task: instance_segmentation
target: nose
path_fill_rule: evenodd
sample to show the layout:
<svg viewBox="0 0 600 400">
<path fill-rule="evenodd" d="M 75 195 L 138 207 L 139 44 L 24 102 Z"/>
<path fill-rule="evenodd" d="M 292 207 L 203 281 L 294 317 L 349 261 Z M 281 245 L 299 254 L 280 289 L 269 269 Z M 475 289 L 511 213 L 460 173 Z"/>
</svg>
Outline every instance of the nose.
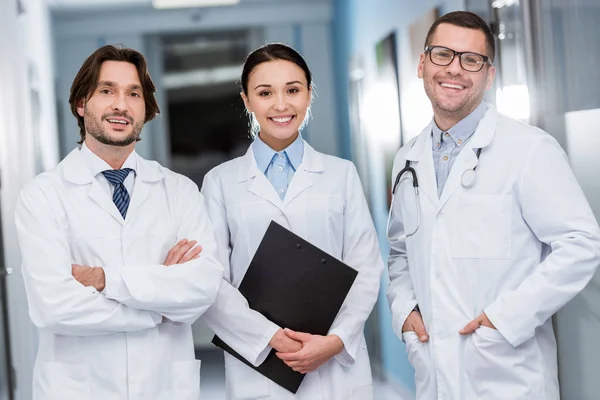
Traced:
<svg viewBox="0 0 600 400">
<path fill-rule="evenodd" d="M 284 94 L 279 94 L 276 96 L 276 100 L 274 105 L 274 109 L 277 111 L 283 111 L 287 108 L 287 104 L 286 99 Z"/>
<path fill-rule="evenodd" d="M 460 75 L 464 72 L 460 64 L 460 58 L 457 54 L 450 64 L 445 68 L 447 73 L 451 74 L 452 75 Z"/>
<path fill-rule="evenodd" d="M 114 99 L 111 105 L 111 108 L 116 111 L 127 111 L 128 109 L 126 98 L 126 94 L 124 93 L 118 93 L 114 98 Z"/>
</svg>

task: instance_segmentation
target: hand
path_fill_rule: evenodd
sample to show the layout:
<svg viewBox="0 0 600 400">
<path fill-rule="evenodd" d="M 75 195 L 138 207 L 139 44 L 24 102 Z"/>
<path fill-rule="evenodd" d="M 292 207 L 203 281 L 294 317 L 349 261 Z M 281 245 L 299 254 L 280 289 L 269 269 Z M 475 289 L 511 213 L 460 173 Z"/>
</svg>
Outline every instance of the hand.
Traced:
<svg viewBox="0 0 600 400">
<path fill-rule="evenodd" d="M 416 311 L 412 311 L 407 318 L 403 325 L 402 329 L 402 333 L 411 331 L 416 333 L 418 337 L 421 342 L 427 342 L 429 338 L 422 319 L 420 312 Z"/>
<path fill-rule="evenodd" d="M 283 353 L 294 353 L 300 351 L 302 348 L 302 342 L 292 339 L 286 335 L 283 329 L 279 329 L 272 338 L 268 344 L 278 352 Z"/>
<path fill-rule="evenodd" d="M 465 335 L 471 334 L 481 326 L 484 326 L 493 329 L 497 329 L 490 321 L 484 312 L 475 319 L 467 324 L 463 329 L 459 331 L 460 334 Z"/>
<path fill-rule="evenodd" d="M 193 240 L 189 242 L 187 239 L 183 239 L 173 246 L 167 255 L 164 265 L 168 266 L 176 264 L 182 264 L 188 261 L 198 258 L 202 250 L 201 246 L 194 247 L 198 241 Z"/>
<path fill-rule="evenodd" d="M 87 287 L 91 286 L 100 291 L 104 290 L 105 286 L 105 276 L 103 268 L 99 267 L 94 267 L 84 266 L 76 264 L 72 264 L 72 274 L 75 279 L 82 284 Z"/>
<path fill-rule="evenodd" d="M 342 340 L 336 335 L 321 336 L 298 332 L 293 331 L 286 328 L 284 333 L 290 338 L 302 342 L 302 350 L 292 353 L 276 353 L 277 357 L 284 361 L 292 369 L 303 374 L 314 371 L 323 364 L 342 351 L 344 347 Z"/>
</svg>

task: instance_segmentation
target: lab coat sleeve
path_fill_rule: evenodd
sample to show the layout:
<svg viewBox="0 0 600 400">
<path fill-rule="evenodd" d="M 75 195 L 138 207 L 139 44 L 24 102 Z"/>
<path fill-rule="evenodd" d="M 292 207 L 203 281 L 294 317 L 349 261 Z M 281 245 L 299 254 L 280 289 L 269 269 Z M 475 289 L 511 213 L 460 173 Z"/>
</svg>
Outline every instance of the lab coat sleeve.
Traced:
<svg viewBox="0 0 600 400">
<path fill-rule="evenodd" d="M 347 174 L 346 191 L 346 203 L 343 222 L 344 229 L 342 261 L 358 271 L 358 275 L 328 333 L 338 335 L 344 344 L 344 350 L 335 357 L 343 365 L 351 365 L 355 360 L 361 344 L 364 325 L 373 308 L 378 296 L 383 263 L 380 252 L 379 243 L 360 180 L 354 164 L 350 164 Z"/>
<path fill-rule="evenodd" d="M 117 332 L 137 331 L 154 327 L 161 322 L 162 317 L 156 313 L 134 309 L 106 298 L 92 287 L 85 287 L 72 277 L 72 260 L 67 235 L 60 230 L 53 210 L 47 197 L 49 188 L 45 191 L 34 182 L 24 188 L 17 203 L 15 219 L 22 258 L 22 271 L 28 300 L 31 319 L 36 326 L 63 335 L 89 336 L 109 334 Z"/>
<path fill-rule="evenodd" d="M 410 274 L 408 263 L 406 243 L 406 239 L 390 241 L 390 250 L 388 260 L 388 270 L 390 282 L 387 291 L 387 298 L 391 309 L 392 317 L 392 327 L 395 334 L 402 339 L 402 328 L 407 318 L 417 304 L 417 301 Z M 390 231 L 388 235 L 393 238 L 401 236 L 405 234 L 402 211 L 400 202 L 397 197 L 391 205 L 393 208 L 393 218 L 390 222 Z M 391 185 L 395 183 L 396 176 L 402 167 L 396 163 L 403 158 L 397 157 L 394 164 Z"/>
<path fill-rule="evenodd" d="M 518 187 L 518 194 L 523 217 L 537 238 L 551 248 L 551 252 L 530 276 L 515 290 L 503 293 L 489 306 L 484 310 L 489 319 L 513 346 L 517 346 L 534 336 L 535 330 L 583 289 L 592 278 L 600 263 L 600 229 L 587 201 L 569 165 L 566 155 L 555 140 L 548 135 L 544 135 L 540 143 L 532 152 L 523 170 Z"/>
<path fill-rule="evenodd" d="M 166 188 L 172 195 L 171 211 L 178 225 L 177 241 L 184 239 L 195 240 L 202 248 L 199 258 L 184 263 L 169 266 L 161 265 L 126 265 L 114 268 L 106 268 L 107 272 L 116 270 L 116 274 L 108 277 L 104 293 L 107 298 L 115 300 L 130 307 L 157 312 L 172 321 L 191 324 L 210 307 L 216 297 L 223 275 L 223 267 L 218 260 L 216 243 L 213 229 L 206 210 L 203 197 L 194 183 L 185 177 L 167 177 Z"/>
<path fill-rule="evenodd" d="M 248 302 L 239 291 L 231 283 L 231 274 L 229 260 L 231 249 L 227 212 L 218 176 L 213 169 L 205 178 L 202 189 L 205 198 L 207 210 L 215 228 L 219 254 L 219 258 L 225 267 L 224 278 L 214 303 L 203 316 L 208 326 L 226 343 L 243 357 L 255 366 L 260 365 L 269 353 L 271 349 L 269 342 L 280 327 L 269 320 L 261 314 L 249 308 Z"/>
</svg>

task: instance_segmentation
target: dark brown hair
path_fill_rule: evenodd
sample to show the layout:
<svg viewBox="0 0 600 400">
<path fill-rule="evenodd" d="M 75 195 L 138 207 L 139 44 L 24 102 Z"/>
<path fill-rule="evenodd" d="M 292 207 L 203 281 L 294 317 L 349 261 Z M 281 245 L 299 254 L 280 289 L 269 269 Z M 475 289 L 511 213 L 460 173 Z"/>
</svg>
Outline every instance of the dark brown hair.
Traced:
<svg viewBox="0 0 600 400">
<path fill-rule="evenodd" d="M 148 71 L 147 64 L 142 54 L 133 49 L 116 47 L 112 45 L 107 45 L 98 49 L 86 59 L 76 76 L 72 84 L 70 91 L 69 103 L 73 114 L 77 119 L 80 130 L 81 141 L 79 143 L 83 142 L 86 134 L 85 130 L 84 117 L 80 116 L 77 111 L 77 107 L 82 100 L 87 101 L 93 94 L 98 84 L 101 66 L 106 61 L 119 61 L 131 63 L 136 67 L 141 84 L 145 103 L 145 122 L 152 120 L 160 111 L 156 100 L 154 94 L 156 90 Z"/>
<path fill-rule="evenodd" d="M 307 81 L 307 87 L 310 88 L 312 83 L 312 75 L 306 62 L 300 54 L 290 47 L 279 43 L 271 43 L 263 46 L 255 50 L 247 56 L 243 68 L 241 79 L 242 90 L 246 95 L 248 92 L 248 81 L 250 73 L 260 64 L 265 62 L 277 60 L 283 60 L 291 62 L 299 66 L 305 73 Z"/>
<path fill-rule="evenodd" d="M 434 23 L 430 28 L 425 41 L 425 47 L 429 46 L 438 26 L 443 23 L 470 29 L 478 30 L 484 33 L 486 40 L 486 45 L 488 53 L 487 55 L 492 62 L 495 57 L 495 41 L 494 36 L 490 27 L 482 18 L 472 12 L 464 11 L 455 11 L 444 15 L 435 21 Z"/>
</svg>

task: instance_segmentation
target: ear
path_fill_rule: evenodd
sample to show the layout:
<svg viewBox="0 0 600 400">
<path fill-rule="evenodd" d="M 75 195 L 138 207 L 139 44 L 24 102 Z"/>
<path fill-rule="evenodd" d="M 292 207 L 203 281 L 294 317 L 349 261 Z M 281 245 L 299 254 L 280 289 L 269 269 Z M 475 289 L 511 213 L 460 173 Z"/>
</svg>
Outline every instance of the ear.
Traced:
<svg viewBox="0 0 600 400">
<path fill-rule="evenodd" d="M 418 68 L 418 78 L 423 79 L 423 71 L 425 60 L 426 54 L 424 53 L 423 52 L 420 56 L 420 58 Z"/>
<path fill-rule="evenodd" d="M 85 106 L 83 99 L 77 101 L 77 111 L 78 115 L 82 117 L 84 116 Z"/>
<path fill-rule="evenodd" d="M 250 102 L 247 96 L 244 92 L 240 92 L 240 95 L 248 112 L 251 113 L 253 112 L 251 107 Z"/>
<path fill-rule="evenodd" d="M 488 69 L 486 81 L 486 90 L 489 90 L 491 87 L 493 83 L 495 78 L 496 70 L 495 66 L 491 65 L 493 66 L 489 66 Z"/>
</svg>

